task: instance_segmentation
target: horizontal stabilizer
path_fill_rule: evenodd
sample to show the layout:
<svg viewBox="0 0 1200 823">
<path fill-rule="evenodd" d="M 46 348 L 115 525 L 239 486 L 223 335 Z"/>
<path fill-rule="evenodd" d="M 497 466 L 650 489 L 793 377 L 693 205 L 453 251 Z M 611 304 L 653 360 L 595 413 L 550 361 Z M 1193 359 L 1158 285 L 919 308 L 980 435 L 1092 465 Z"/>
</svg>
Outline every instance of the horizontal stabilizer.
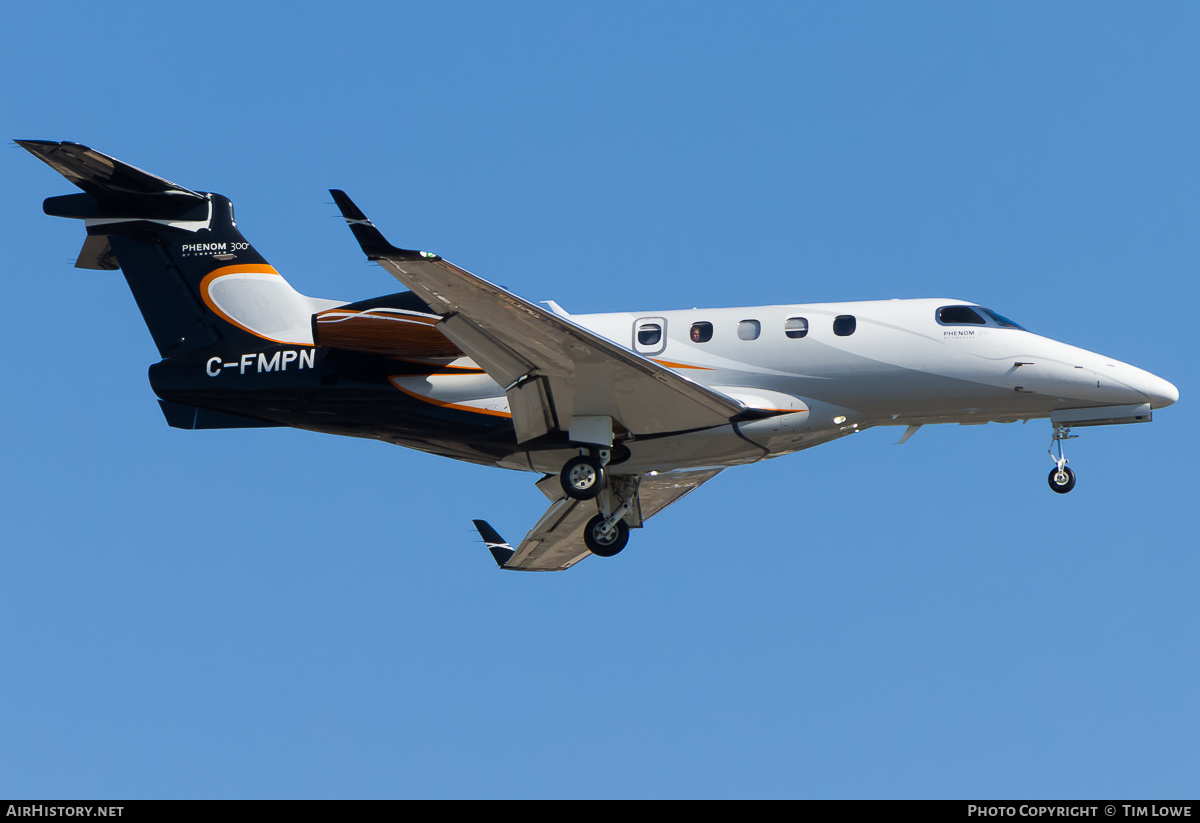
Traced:
<svg viewBox="0 0 1200 823">
<path fill-rule="evenodd" d="M 26 149 L 85 192 L 100 200 L 139 199 L 148 195 L 166 195 L 192 201 L 204 200 L 205 196 L 77 143 L 30 140 L 16 140 L 17 144 Z"/>
</svg>

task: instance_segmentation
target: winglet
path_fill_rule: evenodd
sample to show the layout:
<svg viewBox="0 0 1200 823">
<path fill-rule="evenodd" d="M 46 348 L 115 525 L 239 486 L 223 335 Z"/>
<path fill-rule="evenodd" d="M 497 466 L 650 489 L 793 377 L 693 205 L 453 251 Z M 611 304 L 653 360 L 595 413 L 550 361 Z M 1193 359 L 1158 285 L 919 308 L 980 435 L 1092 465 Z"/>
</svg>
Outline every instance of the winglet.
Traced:
<svg viewBox="0 0 1200 823">
<path fill-rule="evenodd" d="M 498 565 L 502 568 L 515 553 L 511 546 L 484 520 L 473 520 L 473 523 Z"/>
<path fill-rule="evenodd" d="M 426 252 L 401 249 L 390 244 L 381 233 L 344 191 L 333 189 L 330 193 L 363 251 L 370 260 L 388 259 L 401 261 L 406 260 L 427 260 L 434 261 L 441 259 L 436 255 Z"/>
</svg>

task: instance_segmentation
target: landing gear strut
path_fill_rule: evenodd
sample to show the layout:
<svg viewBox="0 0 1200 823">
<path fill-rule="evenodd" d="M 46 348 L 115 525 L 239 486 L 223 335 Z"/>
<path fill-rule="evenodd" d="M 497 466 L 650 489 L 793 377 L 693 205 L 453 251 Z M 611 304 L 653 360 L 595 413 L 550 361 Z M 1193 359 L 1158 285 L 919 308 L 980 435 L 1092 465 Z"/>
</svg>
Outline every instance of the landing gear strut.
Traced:
<svg viewBox="0 0 1200 823">
<path fill-rule="evenodd" d="M 580 501 L 595 500 L 598 512 L 584 527 L 584 542 L 589 551 L 598 556 L 611 557 L 620 552 L 628 543 L 630 525 L 641 526 L 637 477 L 625 475 L 610 476 L 606 470 L 612 458 L 612 448 L 600 446 L 584 446 L 581 454 L 567 461 L 560 473 L 560 486 L 569 498 Z"/>
<path fill-rule="evenodd" d="M 1048 484 L 1053 491 L 1060 494 L 1065 494 L 1069 492 L 1075 487 L 1076 479 L 1074 472 L 1068 467 L 1063 448 L 1063 441 L 1077 437 L 1070 434 L 1070 428 L 1060 424 L 1054 424 L 1051 445 L 1049 453 L 1056 465 L 1051 471 L 1048 478 Z"/>
<path fill-rule="evenodd" d="M 605 487 L 597 497 L 597 506 L 599 513 L 588 522 L 584 530 L 585 545 L 594 554 L 604 557 L 610 557 L 620 552 L 628 542 L 630 525 L 641 526 L 638 477 L 626 475 L 609 476 Z"/>
</svg>

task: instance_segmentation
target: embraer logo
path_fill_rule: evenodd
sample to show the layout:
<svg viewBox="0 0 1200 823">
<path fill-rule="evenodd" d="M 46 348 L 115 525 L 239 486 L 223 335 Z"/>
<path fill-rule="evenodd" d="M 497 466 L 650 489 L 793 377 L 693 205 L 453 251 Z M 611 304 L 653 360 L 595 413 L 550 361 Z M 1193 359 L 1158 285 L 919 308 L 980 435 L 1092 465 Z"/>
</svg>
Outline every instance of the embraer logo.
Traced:
<svg viewBox="0 0 1200 823">
<path fill-rule="evenodd" d="M 265 352 L 243 354 L 237 362 L 225 362 L 219 357 L 209 357 L 206 366 L 206 373 L 211 377 L 216 377 L 225 369 L 237 369 L 239 374 L 245 375 L 249 369 L 254 373 L 260 373 L 278 371 L 287 371 L 289 365 L 298 361 L 297 369 L 314 368 L 315 358 L 315 349 L 297 350 L 276 350 L 269 358 Z"/>
</svg>

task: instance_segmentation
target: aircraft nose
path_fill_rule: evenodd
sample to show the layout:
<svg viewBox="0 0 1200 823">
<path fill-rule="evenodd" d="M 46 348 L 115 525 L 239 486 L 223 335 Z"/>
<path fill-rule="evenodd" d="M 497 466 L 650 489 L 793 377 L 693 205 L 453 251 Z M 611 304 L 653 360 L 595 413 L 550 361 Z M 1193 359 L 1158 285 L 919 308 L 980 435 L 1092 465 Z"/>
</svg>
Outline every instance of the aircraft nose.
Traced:
<svg viewBox="0 0 1200 823">
<path fill-rule="evenodd" d="M 1126 365 L 1118 379 L 1130 389 L 1145 398 L 1145 402 L 1149 402 L 1152 409 L 1164 408 L 1173 404 L 1178 400 L 1179 394 L 1178 389 L 1171 383 L 1166 380 L 1151 373 L 1135 367 Z"/>
<path fill-rule="evenodd" d="M 1144 383 L 1138 387 L 1149 397 L 1152 409 L 1164 408 L 1175 403 L 1179 397 L 1178 389 L 1170 382 L 1152 374 L 1146 373 Z"/>
</svg>

